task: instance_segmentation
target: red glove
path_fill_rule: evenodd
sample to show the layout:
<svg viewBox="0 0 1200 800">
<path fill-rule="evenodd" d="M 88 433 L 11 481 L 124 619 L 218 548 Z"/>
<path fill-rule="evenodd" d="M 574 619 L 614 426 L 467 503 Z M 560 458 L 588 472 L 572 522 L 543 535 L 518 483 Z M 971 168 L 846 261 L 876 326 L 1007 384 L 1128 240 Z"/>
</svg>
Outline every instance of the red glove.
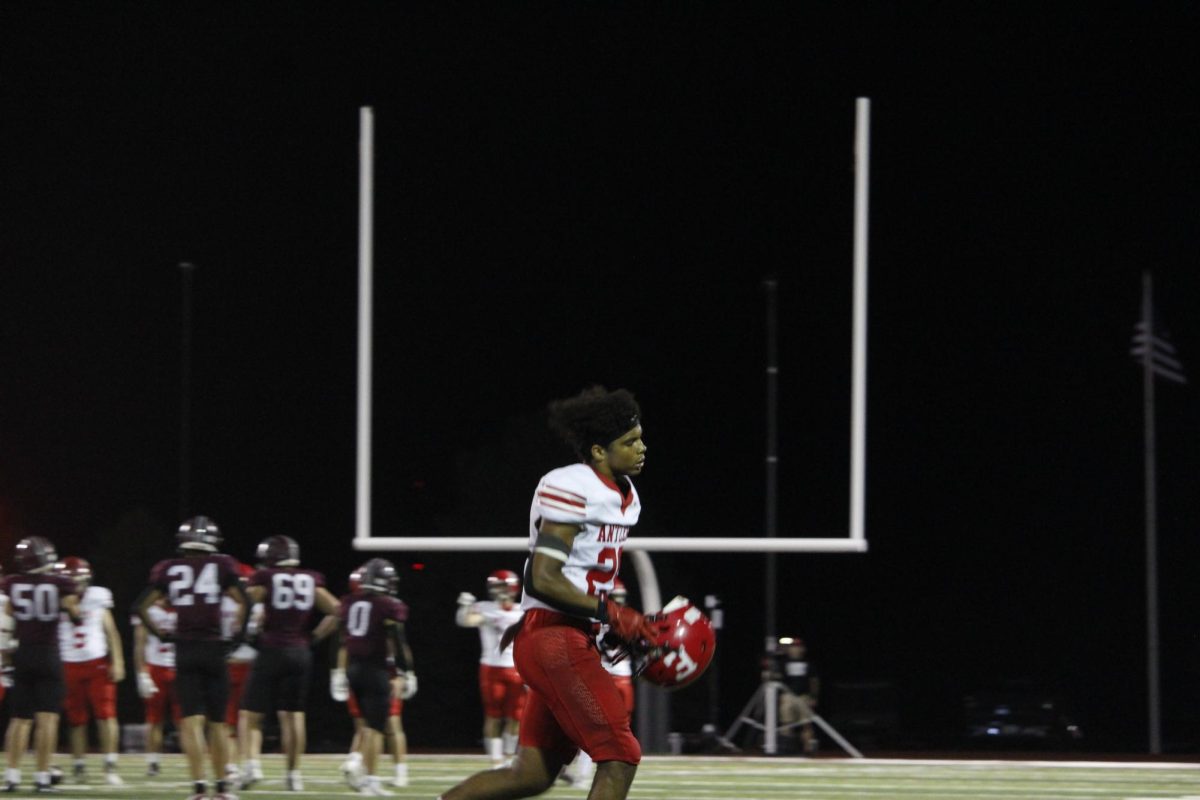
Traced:
<svg viewBox="0 0 1200 800">
<path fill-rule="evenodd" d="M 653 621 L 634 609 L 621 605 L 606 597 L 602 603 L 602 622 L 607 622 L 611 631 L 618 639 L 640 650 L 650 650 L 658 644 L 659 628 Z"/>
</svg>

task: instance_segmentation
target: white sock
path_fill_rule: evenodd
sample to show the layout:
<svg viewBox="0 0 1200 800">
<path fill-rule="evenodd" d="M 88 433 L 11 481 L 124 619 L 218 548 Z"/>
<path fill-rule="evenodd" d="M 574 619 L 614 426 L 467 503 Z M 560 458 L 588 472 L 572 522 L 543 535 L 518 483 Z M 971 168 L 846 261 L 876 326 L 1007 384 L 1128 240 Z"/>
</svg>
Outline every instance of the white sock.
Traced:
<svg viewBox="0 0 1200 800">
<path fill-rule="evenodd" d="M 19 768 L 6 768 L 5 775 L 6 782 L 10 783 L 19 784 L 21 780 L 21 772 Z"/>
<path fill-rule="evenodd" d="M 347 760 L 351 763 L 356 765 L 362 763 L 362 754 L 357 751 L 353 751 L 348 754 Z"/>
<path fill-rule="evenodd" d="M 289 770 L 287 773 L 289 779 L 298 779 L 302 778 L 300 770 Z"/>
<path fill-rule="evenodd" d="M 48 772 L 40 771 L 34 771 L 34 781 L 36 785 L 48 785 L 50 782 Z"/>
<path fill-rule="evenodd" d="M 517 734 L 504 733 L 502 736 L 504 754 L 510 756 L 515 755 L 519 738 Z"/>
<path fill-rule="evenodd" d="M 503 747 L 501 738 L 498 737 L 494 738 L 484 738 L 485 750 L 491 758 L 493 762 L 499 762 L 503 760 Z"/>
<path fill-rule="evenodd" d="M 581 779 L 585 779 L 591 775 L 593 764 L 592 758 L 585 752 L 580 750 L 575 761 L 575 775 Z"/>
<path fill-rule="evenodd" d="M 107 753 L 104 758 L 105 765 L 107 766 L 116 767 L 118 760 L 118 753 Z"/>
<path fill-rule="evenodd" d="M 148 764 L 159 764 L 159 753 L 146 753 L 146 760 Z"/>
<path fill-rule="evenodd" d="M 395 778 L 402 780 L 407 779 L 408 775 L 408 770 L 407 763 L 399 763 L 395 765 Z"/>
</svg>

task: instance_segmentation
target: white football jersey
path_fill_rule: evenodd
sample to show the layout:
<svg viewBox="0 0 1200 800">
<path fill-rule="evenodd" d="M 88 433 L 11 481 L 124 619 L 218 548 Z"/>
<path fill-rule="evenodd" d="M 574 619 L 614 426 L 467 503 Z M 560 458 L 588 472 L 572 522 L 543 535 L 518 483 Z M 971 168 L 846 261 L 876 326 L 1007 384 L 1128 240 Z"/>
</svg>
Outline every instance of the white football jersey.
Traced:
<svg viewBox="0 0 1200 800">
<path fill-rule="evenodd" d="M 611 590 L 619 570 L 623 545 L 640 515 L 640 501 L 632 482 L 628 482 L 628 494 L 623 494 L 612 480 L 602 476 L 588 465 L 581 463 L 552 470 L 542 478 L 535 492 L 531 508 L 529 546 L 532 553 L 535 548 L 540 520 L 579 526 L 582 530 L 575 538 L 562 570 L 565 577 L 580 590 L 590 595 L 597 595 L 602 591 Z M 521 604 L 523 609 L 550 608 L 546 604 L 532 597 L 526 591 Z M 546 549 L 545 554 L 562 559 L 562 552 Z"/>
<path fill-rule="evenodd" d="M 8 599 L 6 594 L 0 591 L 0 650 L 7 650 L 12 648 L 14 644 L 11 638 L 15 630 L 15 622 L 12 617 L 7 613 L 8 605 Z"/>
<path fill-rule="evenodd" d="M 469 613 L 478 613 L 483 617 L 483 621 L 478 627 L 481 643 L 481 651 L 480 664 L 497 667 L 514 667 L 512 644 L 502 651 L 499 648 L 500 639 L 506 629 L 520 620 L 524 612 L 519 605 L 515 604 L 506 609 L 496 602 L 488 600 L 475 603 L 470 607 Z"/>
<path fill-rule="evenodd" d="M 237 602 L 228 596 L 223 596 L 221 602 L 222 624 L 222 635 L 226 640 L 231 639 L 236 632 L 237 612 L 239 606 Z M 246 627 L 246 636 L 251 637 L 256 634 L 265 612 L 262 603 L 255 603 L 250 610 L 250 617 Z M 257 650 L 248 643 L 242 642 L 230 653 L 227 658 L 234 661 L 253 661 L 257 655 Z"/>
<path fill-rule="evenodd" d="M 61 613 L 58 632 L 60 656 L 63 662 L 77 663 L 103 658 L 108 655 L 108 643 L 104 628 L 104 613 L 113 607 L 112 593 L 109 589 L 97 586 L 89 586 L 80 598 L 79 607 L 81 622 L 77 624 L 73 623 L 66 613 Z"/>
<path fill-rule="evenodd" d="M 175 668 L 175 645 L 171 643 L 164 643 L 147 630 L 144 658 L 146 664 L 173 669 Z M 167 609 L 156 603 L 147 608 L 147 613 L 157 629 L 165 633 L 173 633 L 177 626 L 177 612 Z M 132 625 L 137 626 L 142 624 L 141 620 L 137 615 L 133 615 L 131 619 Z"/>
</svg>

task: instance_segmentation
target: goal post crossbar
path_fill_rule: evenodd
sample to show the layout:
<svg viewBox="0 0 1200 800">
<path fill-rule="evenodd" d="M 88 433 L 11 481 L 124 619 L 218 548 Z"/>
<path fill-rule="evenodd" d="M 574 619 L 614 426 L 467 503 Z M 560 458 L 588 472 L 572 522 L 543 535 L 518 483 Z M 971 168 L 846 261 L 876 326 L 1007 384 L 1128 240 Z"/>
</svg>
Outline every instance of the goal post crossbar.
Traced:
<svg viewBox="0 0 1200 800">
<path fill-rule="evenodd" d="M 778 538 L 756 537 L 737 538 L 727 537 L 694 538 L 674 537 L 633 537 L 624 543 L 624 549 L 667 552 L 784 553 L 804 552 L 827 553 L 864 553 L 868 550 L 866 538 Z M 466 550 L 479 552 L 524 551 L 529 549 L 529 537 L 405 536 L 401 537 L 371 536 L 354 538 L 353 545 L 356 550 L 389 552 Z"/>
</svg>

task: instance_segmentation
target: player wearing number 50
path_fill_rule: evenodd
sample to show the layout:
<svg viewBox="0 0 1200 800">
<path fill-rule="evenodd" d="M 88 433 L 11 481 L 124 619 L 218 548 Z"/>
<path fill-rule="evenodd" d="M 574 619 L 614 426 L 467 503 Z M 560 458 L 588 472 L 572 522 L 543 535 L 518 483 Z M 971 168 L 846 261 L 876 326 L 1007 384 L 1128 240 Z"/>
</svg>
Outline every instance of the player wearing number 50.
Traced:
<svg viewBox="0 0 1200 800">
<path fill-rule="evenodd" d="M 620 640 L 648 648 L 657 643 L 658 631 L 640 613 L 606 598 L 618 574 L 623 544 L 639 516 L 641 503 L 630 479 L 643 471 L 646 451 L 638 406 L 630 392 L 593 387 L 574 397 L 550 404 L 550 425 L 576 453 L 582 462 L 550 471 L 542 479 L 535 492 L 530 515 L 530 552 L 524 575 L 523 619 L 506 632 L 501 647 L 513 640 L 514 661 L 530 692 L 521 722 L 518 753 L 511 767 L 480 772 L 445 793 L 442 800 L 494 800 L 530 797 L 546 791 L 580 748 L 588 752 L 597 764 L 589 800 L 625 800 L 642 755 L 640 747 L 630 728 L 630 715 L 620 691 L 602 665 L 592 621 L 603 623 Z"/>
<path fill-rule="evenodd" d="M 273 710 L 278 712 L 282 747 L 287 771 L 285 784 L 290 791 L 301 791 L 303 787 L 299 763 L 306 744 L 305 708 L 311 671 L 310 622 L 315 609 L 331 617 L 338 611 L 338 599 L 325 588 L 325 578 L 321 573 L 300 567 L 300 549 L 298 543 L 288 536 L 274 535 L 262 541 L 256 550 L 257 571 L 250 577 L 248 593 L 252 603 L 262 603 L 264 615 L 258 637 L 259 654 L 253 666 L 239 716 L 239 736 L 244 758 L 243 789 L 253 783 L 249 747 L 252 731 L 261 729 L 263 715 Z"/>
<path fill-rule="evenodd" d="M 57 743 L 59 712 L 64 695 L 63 669 L 59 651 L 58 630 L 61 613 L 65 611 L 72 621 L 80 621 L 77 587 L 69 577 L 54 573 L 58 555 L 53 544 L 43 537 L 34 536 L 23 539 L 16 546 L 13 560 L 18 573 L 0 578 L 0 594 L 7 596 L 5 612 L 13 617 L 18 645 L 12 656 L 12 690 L 9 694 L 11 715 L 6 736 L 7 766 L 4 792 L 16 792 L 20 782 L 20 761 L 28 746 L 32 728 L 36 718 L 35 751 L 36 755 L 35 792 L 50 791 L 49 760 Z"/>
<path fill-rule="evenodd" d="M 228 754 L 228 739 L 225 715 L 229 686 L 225 657 L 230 642 L 222 636 L 221 597 L 230 596 L 239 604 L 238 626 L 233 639 L 243 639 L 249 601 L 240 583 L 236 560 L 218 551 L 224 539 L 215 521 L 200 515 L 182 523 L 176 535 L 178 556 L 158 562 L 151 570 L 149 584 L 133 607 L 149 634 L 176 645 L 176 691 L 183 718 L 179 734 L 194 787 L 193 800 L 208 798 L 204 767 L 205 747 L 205 722 L 207 718 L 207 750 L 210 755 L 216 786 L 215 800 L 227 800 L 236 796 L 227 791 L 225 776 Z M 148 609 L 164 597 L 177 612 L 176 631 L 173 635 L 159 629 Z"/>
<path fill-rule="evenodd" d="M 120 786 L 124 783 L 117 773 L 119 727 L 116 714 L 117 684 L 126 677 L 122 643 L 111 612 L 113 601 L 110 589 L 92 584 L 92 569 L 85 559 L 69 555 L 58 566 L 58 571 L 74 581 L 80 595 L 81 622 L 76 624 L 65 618 L 59 624 L 60 653 L 64 664 L 66 684 L 65 710 L 73 759 L 73 772 L 76 782 L 84 782 L 85 756 L 89 710 L 96 721 L 100 747 L 104 755 L 104 776 L 109 785 Z"/>
</svg>

